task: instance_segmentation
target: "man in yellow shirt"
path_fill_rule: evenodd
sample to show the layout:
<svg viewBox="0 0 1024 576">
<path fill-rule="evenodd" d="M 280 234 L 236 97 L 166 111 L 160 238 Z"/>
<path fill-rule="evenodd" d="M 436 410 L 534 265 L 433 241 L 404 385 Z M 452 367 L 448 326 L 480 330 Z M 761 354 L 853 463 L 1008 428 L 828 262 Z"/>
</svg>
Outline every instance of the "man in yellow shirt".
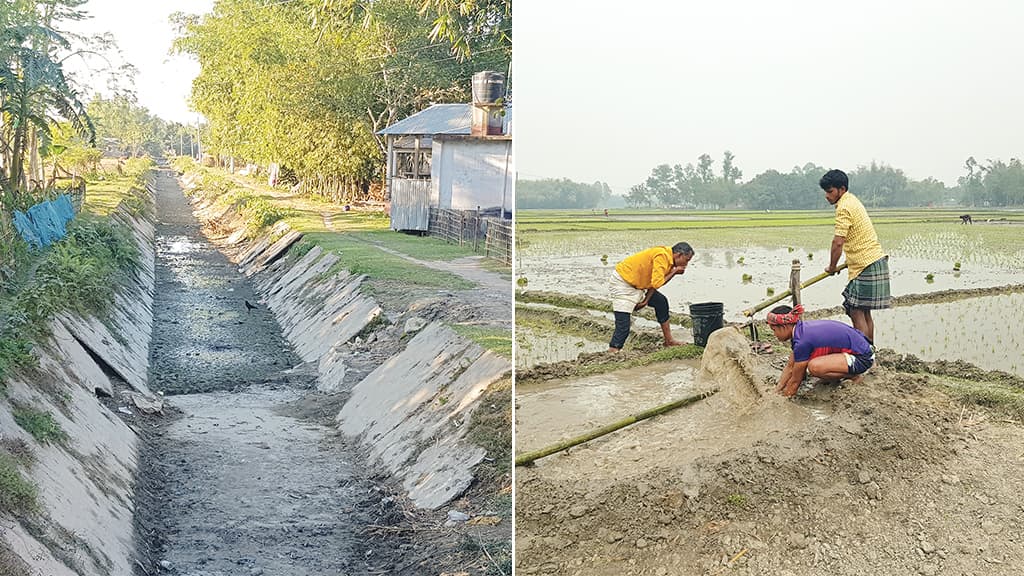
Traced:
<svg viewBox="0 0 1024 576">
<path fill-rule="evenodd" d="M 623 346 L 630 332 L 631 313 L 650 304 L 654 308 L 657 321 L 661 325 L 665 346 L 674 346 L 682 344 L 672 338 L 669 322 L 669 304 L 667 298 L 656 290 L 676 276 L 683 274 L 694 253 L 690 245 L 684 242 L 680 242 L 671 247 L 665 246 L 654 247 L 629 256 L 617 265 L 611 275 L 610 288 L 615 319 L 615 328 L 609 346 L 609 352 L 618 352 Z"/>
<path fill-rule="evenodd" d="M 848 189 L 849 183 L 847 175 L 839 170 L 830 170 L 821 178 L 819 185 L 824 190 L 827 201 L 835 207 L 835 229 L 830 254 L 830 262 L 825 271 L 830 274 L 836 274 L 840 255 L 845 253 L 849 274 L 849 282 L 843 292 L 845 310 L 855 328 L 861 331 L 872 345 L 874 341 L 874 325 L 870 310 L 890 308 L 891 299 L 888 262 L 888 257 L 882 250 L 872 223 L 862 203 Z"/>
</svg>

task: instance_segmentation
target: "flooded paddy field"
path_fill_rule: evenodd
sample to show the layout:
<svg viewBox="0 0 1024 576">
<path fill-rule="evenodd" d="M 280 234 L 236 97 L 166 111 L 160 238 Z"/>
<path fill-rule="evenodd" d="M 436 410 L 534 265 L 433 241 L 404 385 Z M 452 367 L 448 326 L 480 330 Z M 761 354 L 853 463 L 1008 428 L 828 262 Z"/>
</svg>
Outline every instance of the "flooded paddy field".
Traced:
<svg viewBox="0 0 1024 576">
<path fill-rule="evenodd" d="M 961 360 L 987 370 L 998 370 L 1024 377 L 1024 357 L 1020 354 L 1024 347 L 1024 293 L 1015 293 L 971 298 L 948 302 L 925 303 L 879 311 L 872 315 L 875 322 L 876 344 L 881 347 L 916 356 L 925 361 L 950 360 Z M 832 319 L 848 322 L 846 316 L 837 316 Z"/>
<path fill-rule="evenodd" d="M 673 312 L 686 313 L 691 302 L 723 302 L 726 322 L 743 322 L 743 311 L 787 289 L 792 260 L 800 259 L 803 280 L 821 274 L 828 262 L 828 249 L 832 236 L 832 211 L 781 213 L 712 213 L 700 221 L 688 212 L 671 221 L 670 214 L 627 214 L 595 219 L 546 216 L 540 211 L 526 214 L 517 224 L 517 274 L 522 292 L 554 292 L 606 302 L 608 279 L 618 261 L 635 252 L 653 246 L 688 241 L 697 253 L 683 277 L 675 279 L 660 290 L 668 297 Z M 871 211 L 881 244 L 890 257 L 891 287 L 898 306 L 876 314 L 878 346 L 931 359 L 957 359 L 1019 374 L 1024 367 L 1008 350 L 1015 350 L 1021 321 L 1020 296 L 1005 295 L 975 298 L 978 292 L 1024 292 L 1024 214 L 1010 210 L 977 215 L 973 226 L 956 224 L 958 217 L 950 211 Z M 810 311 L 836 308 L 848 279 L 845 271 L 802 290 L 803 305 Z M 551 331 L 531 334 L 531 347 L 548 350 L 548 358 L 562 360 L 571 350 L 541 343 Z M 634 328 L 649 331 L 651 323 L 635 317 Z M 682 338 L 690 339 L 689 329 L 673 326 Z M 954 303 L 960 291 L 973 297 Z M 610 335 L 611 320 L 603 321 Z M 928 303 L 931 297 L 947 302 Z"/>
<path fill-rule="evenodd" d="M 694 223 L 683 220 L 675 230 L 538 231 L 519 231 L 516 276 L 526 279 L 526 290 L 558 291 L 605 299 L 608 279 L 616 264 L 628 255 L 651 246 L 688 241 L 697 252 L 684 276 L 671 282 L 662 289 L 675 310 L 684 311 L 687 303 L 714 301 L 724 302 L 726 319 L 739 320 L 743 310 L 787 289 L 792 261 L 799 258 L 804 280 L 821 273 L 828 264 L 828 249 L 832 236 L 831 224 L 766 228 L 686 228 Z M 962 226 L 932 223 L 879 224 L 877 228 L 884 250 L 889 254 L 893 296 L 923 294 L 954 289 L 987 288 L 1021 283 L 1024 278 L 1024 229 L 1014 224 Z M 845 271 L 804 290 L 803 297 L 807 308 L 831 307 L 840 303 L 840 294 L 847 280 Z"/>
</svg>

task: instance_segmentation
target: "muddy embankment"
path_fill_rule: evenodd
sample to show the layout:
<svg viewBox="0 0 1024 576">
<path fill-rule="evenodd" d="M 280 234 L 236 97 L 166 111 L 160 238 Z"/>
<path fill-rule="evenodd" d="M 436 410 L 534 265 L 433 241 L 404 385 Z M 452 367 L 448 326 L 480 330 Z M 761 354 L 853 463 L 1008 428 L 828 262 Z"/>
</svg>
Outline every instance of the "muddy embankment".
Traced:
<svg viewBox="0 0 1024 576">
<path fill-rule="evenodd" d="M 37 490 L 37 509 L 21 517 L 0 516 L 0 574 L 44 574 L 48 576 L 131 574 L 135 564 L 135 542 L 133 520 L 135 501 L 133 487 L 139 456 L 139 439 L 128 415 L 158 408 L 161 401 L 148 390 L 147 375 L 154 281 L 153 224 L 128 212 L 122 205 L 110 216 L 133 232 L 141 257 L 127 284 L 120 288 L 108 319 L 63 314 L 52 321 L 50 339 L 35 344 L 34 352 L 40 362 L 38 368 L 12 377 L 5 382 L 7 392 L 0 401 L 0 439 L 7 451 L 32 456 L 27 475 Z M 24 424 L 26 415 L 49 413 L 64 434 L 47 442 L 39 442 L 14 419 L 18 414 Z"/>
<path fill-rule="evenodd" d="M 1024 431 L 1013 413 L 958 400 L 954 392 L 968 385 L 977 390 L 1024 390 L 1022 381 L 1003 374 L 925 363 L 886 351 L 861 383 L 838 386 L 818 382 L 791 401 L 772 392 L 786 353 L 752 355 L 747 339 L 733 327 L 712 334 L 693 388 L 721 390 L 709 399 L 543 459 L 517 472 L 517 574 L 610 575 L 731 574 L 792 576 L 894 574 L 1017 575 L 1024 560 L 1024 509 L 1018 495 L 1024 488 Z M 542 412 L 545 407 L 522 396 L 540 393 L 528 389 L 518 393 L 523 404 Z M 517 426 L 526 427 L 533 414 L 517 410 Z M 538 446 L 558 440 L 534 438 Z"/>
</svg>

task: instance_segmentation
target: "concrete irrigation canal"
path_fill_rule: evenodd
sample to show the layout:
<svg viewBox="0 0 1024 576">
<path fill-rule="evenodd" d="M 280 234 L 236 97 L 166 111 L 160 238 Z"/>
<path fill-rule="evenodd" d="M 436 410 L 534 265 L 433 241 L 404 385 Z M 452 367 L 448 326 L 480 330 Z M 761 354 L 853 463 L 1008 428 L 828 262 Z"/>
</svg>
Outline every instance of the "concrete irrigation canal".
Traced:
<svg viewBox="0 0 1024 576">
<path fill-rule="evenodd" d="M 288 373 L 303 362 L 285 339 L 273 314 L 262 305 L 249 280 L 201 234 L 200 225 L 175 180 L 164 173 L 157 179 L 156 280 L 149 386 L 170 396 L 181 413 L 174 421 L 150 437 L 142 457 L 143 469 L 155 491 L 143 510 L 142 527 L 156 536 L 152 552 L 164 566 L 182 574 L 344 574 L 353 569 L 370 570 L 383 558 L 367 557 L 357 545 L 359 532 L 368 522 L 368 515 L 360 512 L 360 499 L 371 493 L 366 473 L 354 465 L 360 459 L 351 446 L 332 436 L 332 429 L 287 415 L 287 405 L 315 385 L 315 372 Z"/>
<path fill-rule="evenodd" d="M 254 235 L 236 207 L 199 192 L 187 198 L 183 185 L 202 192 L 200 178 L 159 170 L 139 197 L 143 209 L 119 206 L 110 217 L 129 230 L 140 250 L 139 261 L 106 318 L 63 312 L 51 324 L 52 337 L 34 346 L 39 368 L 9 375 L 0 407 L 2 472 L 26 486 L 26 503 L 13 514 L 0 514 L 0 572 L 5 576 L 49 575 L 320 576 L 379 574 L 503 573 L 511 554 L 510 449 L 494 453 L 511 408 L 510 359 L 459 333 L 464 322 L 487 334 L 511 329 L 511 280 L 485 270 L 471 257 L 448 262 L 423 262 L 407 257 L 410 266 L 429 266 L 466 279 L 445 290 L 392 284 L 383 289 L 365 274 L 350 274 L 339 251 L 325 250 L 282 223 Z M 62 436 L 56 441 L 29 432 L 23 417 L 30 410 L 49 417 Z M 402 255 L 384 246 L 387 259 Z"/>
</svg>

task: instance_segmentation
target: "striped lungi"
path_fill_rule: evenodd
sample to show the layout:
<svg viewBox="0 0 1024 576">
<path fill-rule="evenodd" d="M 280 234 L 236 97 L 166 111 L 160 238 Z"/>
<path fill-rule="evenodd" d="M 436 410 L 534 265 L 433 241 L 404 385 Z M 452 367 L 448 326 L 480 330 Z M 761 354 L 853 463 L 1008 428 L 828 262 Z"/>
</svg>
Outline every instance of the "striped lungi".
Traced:
<svg viewBox="0 0 1024 576">
<path fill-rule="evenodd" d="M 847 312 L 851 309 L 881 309 L 890 308 L 891 304 L 890 280 L 887 255 L 865 268 L 856 278 L 849 282 L 842 294 L 844 298 L 843 306 Z"/>
</svg>

